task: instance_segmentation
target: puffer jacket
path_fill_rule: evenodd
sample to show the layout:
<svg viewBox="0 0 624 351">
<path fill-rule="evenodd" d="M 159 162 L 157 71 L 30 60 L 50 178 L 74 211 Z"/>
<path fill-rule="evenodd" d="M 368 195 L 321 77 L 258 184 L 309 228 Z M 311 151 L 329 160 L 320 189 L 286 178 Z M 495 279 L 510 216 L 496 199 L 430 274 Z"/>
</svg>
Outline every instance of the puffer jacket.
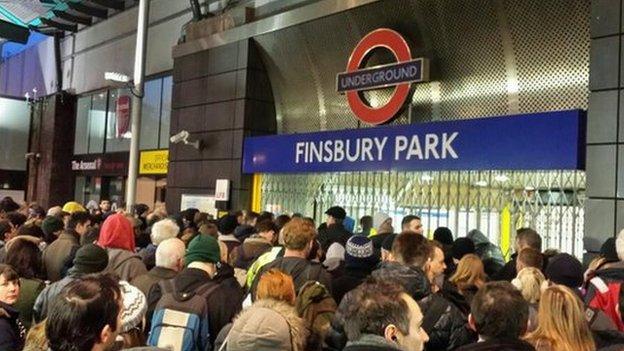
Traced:
<svg viewBox="0 0 624 351">
<path fill-rule="evenodd" d="M 424 272 L 420 268 L 405 266 L 395 262 L 384 262 L 380 267 L 372 273 L 373 276 L 382 279 L 392 279 L 404 287 L 406 291 L 418 302 L 424 317 L 424 321 L 431 320 L 430 324 L 424 323 L 423 327 L 431 339 L 425 346 L 425 350 L 453 350 L 460 346 L 468 344 L 477 340 L 477 336 L 468 329 L 467 319 L 456 306 L 448 301 L 440 294 L 433 294 L 429 283 Z"/>
<path fill-rule="evenodd" d="M 306 343 L 309 333 L 303 320 L 298 317 L 294 307 L 284 302 L 271 299 L 263 299 L 257 301 L 250 307 L 241 312 L 234 322 L 226 338 L 226 349 L 240 351 L 260 351 L 267 350 L 302 351 L 306 350 Z"/>
</svg>

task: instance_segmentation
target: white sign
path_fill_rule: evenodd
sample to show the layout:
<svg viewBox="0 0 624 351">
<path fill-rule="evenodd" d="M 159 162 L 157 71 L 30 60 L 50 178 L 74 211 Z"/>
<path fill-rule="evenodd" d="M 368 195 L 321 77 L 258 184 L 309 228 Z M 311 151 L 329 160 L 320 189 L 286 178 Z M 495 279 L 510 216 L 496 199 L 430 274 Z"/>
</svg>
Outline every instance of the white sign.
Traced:
<svg viewBox="0 0 624 351">
<path fill-rule="evenodd" d="M 201 212 L 211 214 L 215 218 L 217 218 L 217 210 L 215 206 L 215 197 L 208 195 L 182 194 L 181 197 L 181 201 L 180 210 L 183 211 L 189 208 L 196 208 Z"/>
<path fill-rule="evenodd" d="M 230 181 L 227 179 L 217 179 L 216 181 L 215 198 L 216 201 L 228 201 L 229 199 L 229 193 Z"/>
</svg>

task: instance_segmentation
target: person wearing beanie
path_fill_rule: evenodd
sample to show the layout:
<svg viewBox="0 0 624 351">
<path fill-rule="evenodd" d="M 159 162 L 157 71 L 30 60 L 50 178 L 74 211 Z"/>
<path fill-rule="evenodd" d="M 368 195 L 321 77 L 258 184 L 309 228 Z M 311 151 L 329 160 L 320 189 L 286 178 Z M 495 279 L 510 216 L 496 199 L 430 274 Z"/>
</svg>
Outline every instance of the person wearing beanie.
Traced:
<svg viewBox="0 0 624 351">
<path fill-rule="evenodd" d="M 109 263 L 106 270 L 117 275 L 122 280 L 131 282 L 137 276 L 147 273 L 147 270 L 140 256 L 135 253 L 135 239 L 134 230 L 129 220 L 122 214 L 111 214 L 104 222 L 101 228 L 98 240 L 98 245 L 106 249 L 109 257 Z"/>
<path fill-rule="evenodd" d="M 91 216 L 86 212 L 76 212 L 71 215 L 65 231 L 61 233 L 57 239 L 45 248 L 42 255 L 43 264 L 47 279 L 53 282 L 60 280 L 63 276 L 63 272 L 73 262 L 74 256 L 80 245 L 80 239 L 91 229 Z"/>
<path fill-rule="evenodd" d="M 561 253 L 551 258 L 545 272 L 545 277 L 552 283 L 564 285 L 577 292 L 583 283 L 583 267 L 580 261 L 575 257 L 566 253 Z"/>
<path fill-rule="evenodd" d="M 229 253 L 233 252 L 234 248 L 238 247 L 242 243 L 235 237 L 234 233 L 239 224 L 238 225 L 238 220 L 236 215 L 226 215 L 219 219 L 218 225 L 219 233 L 218 240 L 226 244 Z"/>
<path fill-rule="evenodd" d="M 189 243 L 184 260 L 185 268 L 173 279 L 153 285 L 148 296 L 148 305 L 147 320 L 151 321 L 154 309 L 168 286 L 172 289 L 174 294 L 190 294 L 207 285 L 211 286 L 207 295 L 208 316 L 201 316 L 200 320 L 208 319 L 209 337 L 212 346 L 220 330 L 234 318 L 241 311 L 244 292 L 234 275 L 234 271 L 232 267 L 221 261 L 221 254 L 218 241 L 209 235 L 199 234 Z"/>
<path fill-rule="evenodd" d="M 45 241 L 48 245 L 58 238 L 62 232 L 64 228 L 64 223 L 60 218 L 53 216 L 49 216 L 44 219 L 42 223 L 41 228 L 43 232 Z"/>
<path fill-rule="evenodd" d="M 345 247 L 344 247 L 338 243 L 333 243 L 328 249 L 325 256 L 325 260 L 323 262 L 323 266 L 331 273 L 333 277 L 339 277 L 342 273 L 343 264 L 345 259 Z"/>
<path fill-rule="evenodd" d="M 353 236 L 347 242 L 344 255 L 344 274 L 337 278 L 333 279 L 332 284 L 333 290 L 332 295 L 337 304 L 339 305 L 344 295 L 358 286 L 368 277 L 375 268 L 379 262 L 379 258 L 374 249 L 372 242 L 369 238 L 362 236 Z"/>
<path fill-rule="evenodd" d="M 46 318 L 50 304 L 60 293 L 65 286 L 84 275 L 98 273 L 104 271 L 108 265 L 108 255 L 106 250 L 94 244 L 88 244 L 79 248 L 76 252 L 73 261 L 73 266 L 68 272 L 67 276 L 62 279 L 47 286 L 43 290 L 36 299 L 33 310 L 33 314 L 35 322 L 40 322 Z"/>
<path fill-rule="evenodd" d="M 374 248 L 379 252 L 381 251 L 381 247 L 385 239 L 389 236 L 394 233 L 394 229 L 392 226 L 392 219 L 388 214 L 381 212 L 377 212 L 373 217 L 373 225 L 375 230 L 375 234 L 372 234 L 369 238 L 372 240 Z"/>
<path fill-rule="evenodd" d="M 123 299 L 123 308 L 121 314 L 121 323 L 117 340 L 115 344 L 124 350 L 145 345 L 144 326 L 144 321 L 147 310 L 147 300 L 144 294 L 139 289 L 125 281 L 120 281 L 119 284 Z"/>
<path fill-rule="evenodd" d="M 324 213 L 327 215 L 325 223 L 322 223 L 318 228 L 318 240 L 323 251 L 323 252 L 327 252 L 330 246 L 335 243 L 340 244 L 343 248 L 349 238 L 353 233 L 346 229 L 344 223 L 347 217 L 344 208 L 337 206 L 332 206 Z"/>
<path fill-rule="evenodd" d="M 484 265 L 486 274 L 491 277 L 500 271 L 506 264 L 502 254 L 500 247 L 492 243 L 484 233 L 477 229 L 474 229 L 468 232 L 467 237 L 471 239 L 475 245 L 475 254 L 480 257 Z"/>
</svg>

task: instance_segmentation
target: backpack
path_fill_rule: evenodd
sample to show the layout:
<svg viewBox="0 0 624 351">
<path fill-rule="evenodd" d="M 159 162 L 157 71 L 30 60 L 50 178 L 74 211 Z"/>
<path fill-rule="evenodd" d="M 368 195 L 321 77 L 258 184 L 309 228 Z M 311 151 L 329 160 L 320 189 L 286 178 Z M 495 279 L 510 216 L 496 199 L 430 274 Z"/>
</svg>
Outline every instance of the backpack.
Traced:
<svg viewBox="0 0 624 351">
<path fill-rule="evenodd" d="M 169 281 L 159 282 L 163 294 L 157 304 L 152 318 L 149 336 L 147 344 L 154 347 L 168 348 L 174 351 L 199 351 L 210 350 L 207 298 L 220 286 L 211 282 L 198 287 L 194 292 L 182 293 L 176 291 L 171 280 Z"/>
<path fill-rule="evenodd" d="M 331 322 L 337 309 L 337 305 L 332 296 L 324 285 L 316 281 L 308 281 L 300 289 L 296 299 L 296 310 L 298 315 L 303 319 L 314 334 L 324 336 L 329 328 Z"/>
<path fill-rule="evenodd" d="M 613 321 L 619 331 L 624 331 L 624 323 L 622 319 L 622 312 L 621 308 L 624 308 L 624 305 L 619 302 L 624 300 L 624 289 L 622 289 L 622 281 L 614 280 L 605 281 L 600 276 L 594 276 L 589 282 L 590 288 L 586 297 L 586 303 L 587 307 L 602 311 Z M 593 289 L 593 294 L 591 293 Z"/>
</svg>

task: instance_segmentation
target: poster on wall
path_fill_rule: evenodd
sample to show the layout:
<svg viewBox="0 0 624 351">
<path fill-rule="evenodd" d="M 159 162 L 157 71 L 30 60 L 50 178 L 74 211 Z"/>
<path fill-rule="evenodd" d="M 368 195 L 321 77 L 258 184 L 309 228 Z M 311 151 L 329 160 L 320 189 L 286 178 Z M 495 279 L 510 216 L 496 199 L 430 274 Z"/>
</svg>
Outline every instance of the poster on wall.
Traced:
<svg viewBox="0 0 624 351">
<path fill-rule="evenodd" d="M 117 126 L 116 137 L 119 138 L 128 137 L 125 135 L 129 132 L 130 116 L 130 106 L 131 100 L 129 96 L 125 95 L 122 95 L 118 97 L 116 105 L 116 112 Z"/>
<path fill-rule="evenodd" d="M 201 212 L 210 214 L 215 218 L 217 218 L 218 212 L 215 205 L 216 200 L 214 196 L 207 195 L 187 194 L 182 194 L 181 197 L 180 210 L 183 211 L 190 208 L 196 208 Z"/>
</svg>

